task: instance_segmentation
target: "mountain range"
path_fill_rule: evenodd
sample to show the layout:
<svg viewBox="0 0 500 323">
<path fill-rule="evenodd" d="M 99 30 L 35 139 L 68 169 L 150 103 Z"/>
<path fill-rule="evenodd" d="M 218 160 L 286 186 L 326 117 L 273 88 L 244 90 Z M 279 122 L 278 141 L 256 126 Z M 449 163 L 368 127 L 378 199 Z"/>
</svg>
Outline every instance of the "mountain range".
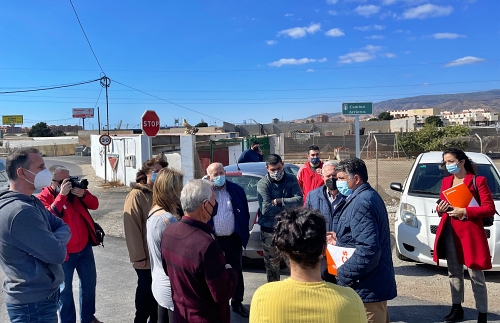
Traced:
<svg viewBox="0 0 500 323">
<path fill-rule="evenodd" d="M 408 110 L 430 108 L 436 108 L 442 111 L 447 111 L 460 112 L 466 109 L 476 109 L 483 108 L 492 111 L 500 111 L 500 88 L 495 90 L 476 92 L 451 94 L 433 95 L 423 95 L 419 96 L 388 100 L 374 103 L 373 108 L 373 115 L 368 117 L 377 117 L 381 112 L 399 110 Z M 315 122 L 318 115 L 328 115 L 331 121 L 342 121 L 346 118 L 339 112 L 335 113 L 323 113 L 312 115 L 301 120 L 294 120 L 299 122 L 303 120 L 314 118 Z"/>
</svg>

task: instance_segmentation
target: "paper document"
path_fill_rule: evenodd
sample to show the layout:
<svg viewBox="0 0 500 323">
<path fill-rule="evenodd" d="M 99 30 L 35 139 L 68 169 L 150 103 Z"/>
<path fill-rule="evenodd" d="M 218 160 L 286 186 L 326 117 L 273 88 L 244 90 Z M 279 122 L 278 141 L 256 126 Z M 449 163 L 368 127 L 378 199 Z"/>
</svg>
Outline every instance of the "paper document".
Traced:
<svg viewBox="0 0 500 323">
<path fill-rule="evenodd" d="M 326 257 L 327 261 L 327 268 L 329 273 L 333 275 L 337 275 L 337 269 L 345 263 L 352 255 L 356 249 L 354 248 L 339 247 L 328 244 L 327 247 Z"/>
<path fill-rule="evenodd" d="M 467 186 L 463 183 L 462 183 L 443 191 L 443 195 L 444 194 L 448 202 L 451 206 L 460 208 L 471 207 L 479 206 L 476 200 L 472 194 Z"/>
</svg>

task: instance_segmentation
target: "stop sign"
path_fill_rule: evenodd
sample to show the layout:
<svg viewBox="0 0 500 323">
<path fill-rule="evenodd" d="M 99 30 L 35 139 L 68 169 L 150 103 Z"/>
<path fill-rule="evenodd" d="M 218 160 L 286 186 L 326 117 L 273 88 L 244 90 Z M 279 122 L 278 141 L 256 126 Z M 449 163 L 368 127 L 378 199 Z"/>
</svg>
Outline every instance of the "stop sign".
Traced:
<svg viewBox="0 0 500 323">
<path fill-rule="evenodd" d="M 155 137 L 157 134 L 160 128 L 160 121 L 158 116 L 155 111 L 151 110 L 146 110 L 142 116 L 141 121 L 141 127 L 147 136 L 151 137 Z"/>
</svg>

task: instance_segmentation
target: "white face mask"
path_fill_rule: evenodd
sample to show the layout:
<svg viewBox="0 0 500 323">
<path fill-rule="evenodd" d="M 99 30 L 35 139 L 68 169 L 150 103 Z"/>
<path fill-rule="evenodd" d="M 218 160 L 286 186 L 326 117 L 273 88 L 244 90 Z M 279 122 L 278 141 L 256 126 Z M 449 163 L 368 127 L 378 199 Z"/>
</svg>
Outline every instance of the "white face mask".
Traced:
<svg viewBox="0 0 500 323">
<path fill-rule="evenodd" d="M 40 189 L 45 187 L 51 185 L 52 179 L 52 175 L 48 169 L 45 169 L 37 173 L 36 174 L 31 171 L 27 169 L 24 169 L 36 176 L 35 177 L 34 182 L 30 182 L 30 181 L 26 179 L 26 181 L 34 185 L 36 189 Z"/>
</svg>

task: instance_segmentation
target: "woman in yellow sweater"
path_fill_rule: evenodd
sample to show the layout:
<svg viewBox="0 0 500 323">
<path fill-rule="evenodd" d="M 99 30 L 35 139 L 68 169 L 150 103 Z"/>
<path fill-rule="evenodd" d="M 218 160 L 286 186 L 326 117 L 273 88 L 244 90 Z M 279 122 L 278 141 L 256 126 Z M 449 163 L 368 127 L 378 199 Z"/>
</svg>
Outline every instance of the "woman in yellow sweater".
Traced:
<svg viewBox="0 0 500 323">
<path fill-rule="evenodd" d="M 323 323 L 366 323 L 367 319 L 365 309 L 360 298 L 352 289 L 321 281 L 320 260 L 324 255 L 326 250 L 326 226 L 324 218 L 320 213 L 309 209 L 298 208 L 283 211 L 278 217 L 273 242 L 277 248 L 284 256 L 290 268 L 290 277 L 283 281 L 267 283 L 259 288 L 255 293 L 252 300 L 250 314 L 250 323 L 292 323 L 296 322 Z"/>
</svg>

